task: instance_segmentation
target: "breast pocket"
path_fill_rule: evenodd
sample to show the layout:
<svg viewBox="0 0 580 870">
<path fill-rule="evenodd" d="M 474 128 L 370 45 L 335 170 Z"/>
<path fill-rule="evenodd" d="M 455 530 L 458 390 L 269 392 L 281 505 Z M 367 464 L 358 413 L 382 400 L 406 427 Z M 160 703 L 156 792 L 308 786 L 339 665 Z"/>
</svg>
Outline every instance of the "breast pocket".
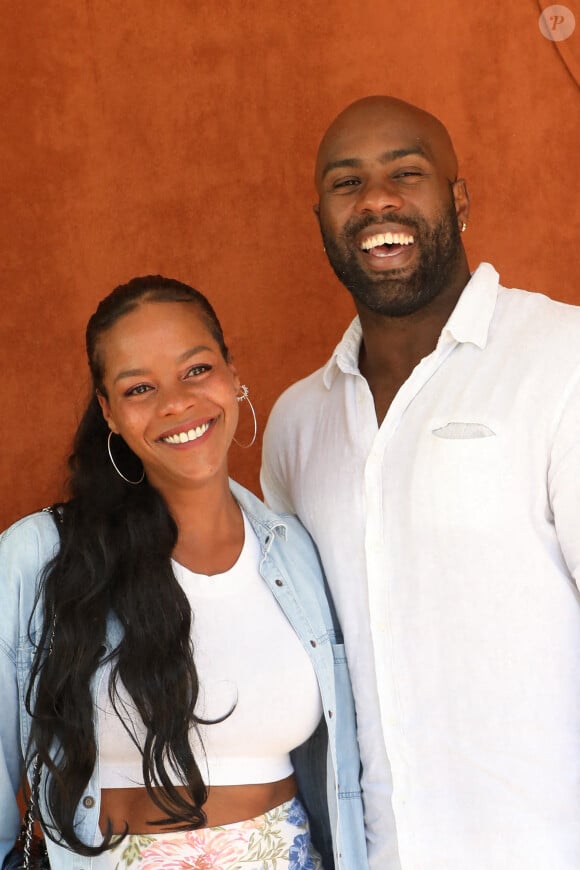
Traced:
<svg viewBox="0 0 580 870">
<path fill-rule="evenodd" d="M 482 530 L 487 525 L 497 527 L 498 520 L 513 518 L 513 501 L 511 497 L 517 462 L 513 456 L 513 447 L 494 425 L 484 422 L 467 420 L 436 423 L 424 435 L 413 473 L 414 484 L 413 491 L 418 493 L 416 518 L 418 523 L 441 524 L 442 528 L 462 528 L 477 523 Z"/>
</svg>

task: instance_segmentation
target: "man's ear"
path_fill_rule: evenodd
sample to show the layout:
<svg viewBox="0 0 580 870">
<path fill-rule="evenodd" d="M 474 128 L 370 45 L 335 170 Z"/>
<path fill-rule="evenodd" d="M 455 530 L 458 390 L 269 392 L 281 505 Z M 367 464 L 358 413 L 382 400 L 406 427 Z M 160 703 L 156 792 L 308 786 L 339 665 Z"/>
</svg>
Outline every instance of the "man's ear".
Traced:
<svg viewBox="0 0 580 870">
<path fill-rule="evenodd" d="M 459 178 L 452 185 L 456 213 L 460 227 L 468 222 L 470 207 L 470 200 L 466 182 L 464 178 Z"/>
<path fill-rule="evenodd" d="M 319 219 L 320 204 L 319 203 L 315 203 L 313 206 L 313 211 L 317 218 Z"/>
<path fill-rule="evenodd" d="M 97 389 L 96 394 L 104 419 L 113 433 L 120 434 L 113 420 L 108 399 Z"/>
</svg>

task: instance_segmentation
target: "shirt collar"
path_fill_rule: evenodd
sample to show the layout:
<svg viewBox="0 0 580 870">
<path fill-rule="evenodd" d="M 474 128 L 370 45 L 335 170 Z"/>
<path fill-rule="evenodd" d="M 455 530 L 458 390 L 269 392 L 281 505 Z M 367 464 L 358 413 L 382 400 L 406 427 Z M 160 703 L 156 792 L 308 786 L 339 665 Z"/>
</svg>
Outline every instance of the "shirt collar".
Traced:
<svg viewBox="0 0 580 870">
<path fill-rule="evenodd" d="M 323 374 L 323 381 L 326 387 L 330 388 L 339 371 L 348 374 L 359 374 L 358 358 L 362 337 L 362 329 L 358 315 L 350 324 L 325 367 Z"/>
<path fill-rule="evenodd" d="M 488 263 L 481 263 L 473 273 L 470 280 L 464 289 L 452 313 L 442 331 L 440 341 L 450 338 L 459 343 L 472 343 L 481 349 L 485 348 L 498 294 L 499 276 L 495 269 Z"/>
<path fill-rule="evenodd" d="M 472 275 L 442 331 L 439 342 L 455 341 L 459 343 L 472 343 L 482 349 L 486 346 L 489 330 L 497 299 L 499 276 L 493 266 L 484 262 L 479 265 Z M 348 327 L 323 370 L 323 381 L 326 387 L 330 388 L 339 371 L 348 374 L 360 374 L 358 362 L 360 347 L 362 339 L 362 330 L 359 318 L 355 317 Z"/>
</svg>

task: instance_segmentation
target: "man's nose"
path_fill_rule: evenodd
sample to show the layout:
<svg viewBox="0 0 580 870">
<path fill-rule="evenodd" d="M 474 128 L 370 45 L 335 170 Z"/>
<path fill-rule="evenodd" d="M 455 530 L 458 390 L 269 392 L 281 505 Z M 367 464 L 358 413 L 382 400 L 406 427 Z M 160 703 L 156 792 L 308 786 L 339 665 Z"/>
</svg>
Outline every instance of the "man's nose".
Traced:
<svg viewBox="0 0 580 870">
<path fill-rule="evenodd" d="M 394 180 L 387 178 L 381 178 L 377 179 L 368 179 L 360 190 L 357 202 L 358 210 L 362 213 L 366 212 L 377 213 L 381 213 L 388 210 L 397 210 L 401 208 L 403 204 L 403 199 Z"/>
</svg>

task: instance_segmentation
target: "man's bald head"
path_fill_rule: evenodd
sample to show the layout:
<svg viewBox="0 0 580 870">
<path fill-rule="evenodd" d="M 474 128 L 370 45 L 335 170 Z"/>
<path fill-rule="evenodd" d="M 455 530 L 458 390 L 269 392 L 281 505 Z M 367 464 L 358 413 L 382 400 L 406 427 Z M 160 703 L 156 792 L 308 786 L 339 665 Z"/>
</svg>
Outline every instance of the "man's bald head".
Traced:
<svg viewBox="0 0 580 870">
<path fill-rule="evenodd" d="M 392 97 L 371 96 L 351 104 L 333 122 L 323 137 L 318 154 L 315 179 L 320 201 L 314 206 L 328 258 L 337 276 L 353 295 L 359 311 L 394 317 L 405 316 L 449 297 L 454 304 L 469 278 L 469 269 L 459 233 L 466 228 L 469 211 L 469 198 L 465 181 L 457 178 L 457 160 L 448 132 L 439 120 L 424 110 Z"/>
<path fill-rule="evenodd" d="M 457 173 L 457 160 L 451 139 L 444 125 L 433 115 L 404 101 L 388 96 L 369 96 L 351 104 L 339 114 L 329 127 L 323 137 L 318 151 L 315 174 L 315 181 L 318 191 L 325 174 L 338 162 L 358 159 L 361 138 L 373 133 L 379 140 L 384 134 L 390 146 L 417 150 L 425 155 L 450 182 L 456 181 Z"/>
</svg>

